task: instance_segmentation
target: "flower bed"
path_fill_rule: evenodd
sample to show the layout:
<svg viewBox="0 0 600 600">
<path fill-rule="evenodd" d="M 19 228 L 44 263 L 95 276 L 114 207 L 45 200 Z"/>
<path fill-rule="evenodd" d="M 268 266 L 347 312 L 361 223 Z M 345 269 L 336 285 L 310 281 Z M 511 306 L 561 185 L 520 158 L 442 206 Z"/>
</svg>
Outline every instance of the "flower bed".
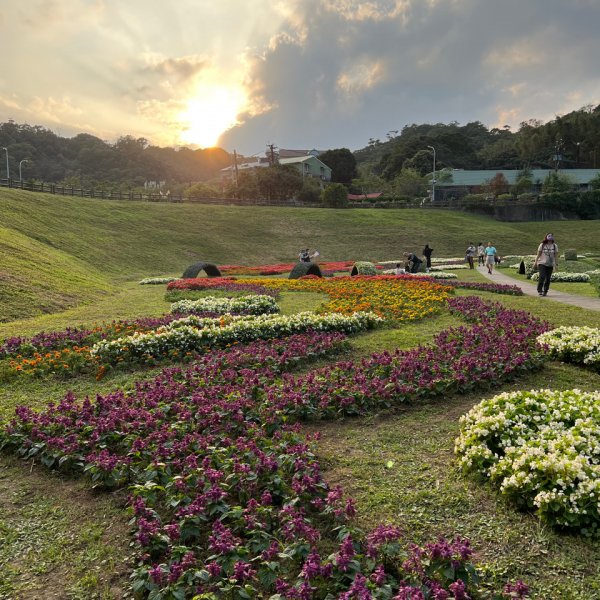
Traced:
<svg viewBox="0 0 600 600">
<path fill-rule="evenodd" d="M 351 315 L 332 314 L 318 315 L 309 311 L 289 316 L 267 315 L 252 316 L 222 317 L 218 319 L 189 317 L 175 321 L 167 326 L 148 333 L 136 334 L 110 341 L 102 341 L 94 345 L 91 351 L 91 356 L 104 366 L 126 363 L 139 363 L 154 364 L 162 360 L 175 359 L 205 351 L 214 348 L 221 348 L 231 344 L 244 343 L 259 339 L 270 339 L 308 331 L 335 331 L 351 333 L 373 328 L 381 324 L 383 320 L 372 312 L 358 312 Z"/>
<path fill-rule="evenodd" d="M 171 312 L 177 314 L 194 314 L 208 312 L 218 314 L 250 314 L 254 315 L 278 313 L 280 310 L 273 297 L 268 295 L 248 295 L 237 297 L 232 299 L 226 298 L 205 297 L 197 300 L 183 300 L 176 302 L 171 305 Z"/>
<path fill-rule="evenodd" d="M 304 418 L 320 418 L 336 416 L 340 414 L 360 414 L 372 409 L 444 394 L 469 391 L 477 387 L 491 386 L 518 373 L 538 368 L 543 363 L 543 357 L 536 345 L 536 336 L 548 329 L 546 325 L 526 312 L 506 309 L 501 304 L 486 302 L 474 296 L 448 300 L 450 310 L 475 323 L 472 327 L 451 328 L 438 334 L 431 346 L 421 346 L 411 350 L 397 350 L 393 353 L 375 354 L 359 363 L 345 362 L 326 367 L 303 377 L 284 376 L 282 389 L 278 385 L 268 391 L 272 403 L 281 411 L 293 410 L 293 416 Z"/>
<path fill-rule="evenodd" d="M 243 282 L 234 281 L 234 278 L 197 278 L 193 279 L 182 279 L 167 284 L 167 291 L 176 290 L 184 291 L 189 290 L 197 290 L 201 291 L 205 290 L 216 289 L 237 293 L 241 293 L 264 295 L 269 295 L 276 298 L 279 295 L 277 290 L 268 288 L 261 284 L 256 283 L 256 280 L 247 280 Z"/>
<path fill-rule="evenodd" d="M 296 263 L 286 263 L 282 264 L 277 264 L 254 266 L 226 265 L 219 267 L 220 272 L 232 275 L 258 275 L 267 276 L 288 273 L 292 270 Z M 353 261 L 333 261 L 328 262 L 318 262 L 321 268 L 336 272 L 341 271 L 346 271 L 353 265 Z"/>
<path fill-rule="evenodd" d="M 428 277 L 435 280 L 440 280 L 457 279 L 457 275 L 453 273 L 449 273 L 441 271 L 432 272 L 426 273 L 411 273 L 410 276 L 413 277 Z M 396 271 L 392 270 L 387 270 L 382 273 L 384 275 L 394 275 Z"/>
<path fill-rule="evenodd" d="M 118 391 L 80 404 L 71 392 L 59 404 L 39 413 L 20 406 L 12 423 L 0 433 L 0 446 L 53 468 L 84 473 L 95 482 L 110 487 L 128 485 L 132 493 L 129 502 L 135 526 L 135 546 L 139 560 L 132 579 L 135 594 L 160 598 L 185 598 L 204 593 L 206 598 L 346 598 L 465 598 L 472 595 L 477 583 L 466 540 L 442 541 L 421 548 L 412 547 L 408 556 L 400 552 L 399 530 L 382 524 L 365 536 L 349 522 L 355 512 L 354 502 L 324 481 L 310 442 L 288 423 L 304 414 L 305 406 L 300 396 L 272 383 L 276 373 L 295 360 L 318 354 L 332 334 L 313 333 L 277 341 L 261 342 L 211 353 L 187 369 L 172 368 L 129 392 Z M 527 347 L 527 332 L 540 326 L 536 320 L 523 321 L 523 314 L 469 298 L 453 299 L 453 308 L 473 319 L 483 314 L 481 324 L 498 338 L 503 334 L 511 346 L 514 361 L 497 366 L 500 378 L 524 365 L 519 350 Z M 431 355 L 407 356 L 403 366 L 384 353 L 369 374 L 374 381 L 370 389 L 376 395 L 410 374 L 415 391 L 421 388 L 422 370 L 410 361 Z M 447 331 L 443 350 L 445 359 L 455 359 L 454 376 L 467 383 L 475 372 L 463 361 L 483 332 L 460 328 Z M 522 597 L 527 590 L 521 583 L 505 588 L 506 597 Z M 346 366 L 360 385 L 361 365 Z M 330 550 L 327 557 L 318 553 L 321 539 Z M 335 399 L 342 410 L 349 405 L 340 395 Z M 308 386 L 310 377 L 299 378 Z M 339 365 L 331 374 L 338 377 Z"/>
<path fill-rule="evenodd" d="M 470 268 L 463 264 L 442 264 L 440 265 L 432 266 L 430 271 L 438 271 L 459 270 L 464 270 Z"/>
<path fill-rule="evenodd" d="M 563 326 L 544 333 L 538 337 L 538 343 L 544 347 L 552 357 L 565 362 L 569 362 L 590 367 L 600 371 L 600 329 L 588 327 Z"/>
<path fill-rule="evenodd" d="M 559 391 L 535 390 L 500 394 L 479 404 L 461 419 L 461 430 L 455 449 L 462 467 L 490 478 L 504 494 L 523 507 L 534 508 L 543 520 L 551 524 L 578 530 L 587 535 L 597 531 L 600 521 L 600 392 L 587 393 L 576 390 Z"/>
<path fill-rule="evenodd" d="M 90 351 L 92 346 L 100 340 L 112 340 L 138 332 L 146 332 L 167 324 L 182 317 L 180 315 L 170 314 L 156 318 L 148 317 L 130 321 L 118 321 L 89 328 L 77 327 L 55 332 L 42 332 L 30 338 L 18 337 L 8 338 L 0 348 L 0 359 L 9 359 L 8 367 L 14 373 L 40 376 L 50 374 L 67 377 L 93 369 Z"/>
<path fill-rule="evenodd" d="M 263 284 L 269 288 L 313 291 L 327 294 L 329 298 L 320 308 L 319 312 L 334 312 L 344 314 L 351 314 L 357 311 L 371 311 L 383 317 L 400 321 L 407 321 L 419 319 L 435 313 L 444 306 L 449 294 L 448 288 L 429 279 L 420 279 L 407 276 L 374 276 L 370 277 L 337 277 L 330 279 L 317 279 L 289 280 L 271 279 L 263 280 Z M 239 280 L 244 283 L 249 280 Z"/>
<path fill-rule="evenodd" d="M 153 278 L 147 278 L 143 279 L 138 283 L 141 285 L 154 285 L 167 284 L 173 281 L 176 281 L 180 278 L 170 277 L 155 277 Z"/>
<path fill-rule="evenodd" d="M 590 276 L 586 273 L 578 273 L 562 272 L 552 272 L 550 280 L 553 282 L 581 283 L 586 283 L 590 281 Z M 531 277 L 531 281 L 539 281 L 539 272 L 534 272 Z"/>
</svg>

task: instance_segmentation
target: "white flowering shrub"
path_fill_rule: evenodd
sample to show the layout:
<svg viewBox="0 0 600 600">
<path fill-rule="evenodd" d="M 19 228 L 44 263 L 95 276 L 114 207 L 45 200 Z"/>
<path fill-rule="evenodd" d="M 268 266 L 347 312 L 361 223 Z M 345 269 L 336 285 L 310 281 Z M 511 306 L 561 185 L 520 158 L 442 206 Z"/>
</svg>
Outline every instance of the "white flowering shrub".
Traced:
<svg viewBox="0 0 600 600">
<path fill-rule="evenodd" d="M 600 329 L 583 326 L 563 326 L 541 334 L 537 339 L 538 344 L 544 347 L 551 357 L 567 362 L 584 365 L 600 371 Z"/>
<path fill-rule="evenodd" d="M 600 524 L 600 392 L 533 390 L 501 394 L 480 403 L 460 419 L 460 434 L 455 443 L 455 449 L 461 467 L 466 471 L 475 472 L 488 478 L 507 496 L 524 508 L 535 509 L 542 519 L 552 524 L 575 529 L 587 535 L 596 532 Z"/>
<path fill-rule="evenodd" d="M 143 279 L 138 283 L 141 285 L 154 285 L 167 284 L 173 281 L 176 281 L 180 278 L 172 277 L 154 277 L 152 278 L 147 278 Z"/>
<path fill-rule="evenodd" d="M 553 272 L 551 276 L 551 282 L 585 283 L 590 282 L 590 276 L 586 273 L 578 273 L 562 272 Z M 536 281 L 539 280 L 539 272 L 533 272 L 531 278 L 532 281 Z"/>
<path fill-rule="evenodd" d="M 279 313 L 280 309 L 273 297 L 265 295 L 247 295 L 234 298 L 219 298 L 211 296 L 195 300 L 182 300 L 171 304 L 171 312 L 184 314 L 191 313 L 211 312 L 220 314 L 233 313 L 242 313 L 255 315 Z"/>
<path fill-rule="evenodd" d="M 131 362 L 142 363 L 153 363 L 173 356 L 204 351 L 211 348 L 222 347 L 232 344 L 249 342 L 254 340 L 278 338 L 311 330 L 329 332 L 355 333 L 362 330 L 373 328 L 383 323 L 384 319 L 371 312 L 357 312 L 351 315 L 332 313 L 320 315 L 310 312 L 304 312 L 288 316 L 273 315 L 241 316 L 225 315 L 219 318 L 201 318 L 194 315 L 174 321 L 151 332 L 137 333 L 110 341 L 104 340 L 97 343 L 92 347 L 91 353 L 101 364 L 108 365 Z"/>
</svg>

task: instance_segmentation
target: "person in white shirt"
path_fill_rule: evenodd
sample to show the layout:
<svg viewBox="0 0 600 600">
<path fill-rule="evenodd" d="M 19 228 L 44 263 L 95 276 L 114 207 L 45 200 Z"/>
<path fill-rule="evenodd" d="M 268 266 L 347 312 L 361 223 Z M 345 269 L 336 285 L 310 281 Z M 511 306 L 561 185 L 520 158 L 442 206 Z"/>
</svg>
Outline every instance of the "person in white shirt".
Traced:
<svg viewBox="0 0 600 600">
<path fill-rule="evenodd" d="M 534 268 L 537 267 L 539 276 L 537 288 L 539 296 L 547 296 L 550 284 L 551 276 L 554 268 L 558 267 L 558 258 L 559 254 L 558 247 L 554 240 L 553 233 L 548 233 L 539 245 L 536 258 L 534 262 Z"/>
</svg>

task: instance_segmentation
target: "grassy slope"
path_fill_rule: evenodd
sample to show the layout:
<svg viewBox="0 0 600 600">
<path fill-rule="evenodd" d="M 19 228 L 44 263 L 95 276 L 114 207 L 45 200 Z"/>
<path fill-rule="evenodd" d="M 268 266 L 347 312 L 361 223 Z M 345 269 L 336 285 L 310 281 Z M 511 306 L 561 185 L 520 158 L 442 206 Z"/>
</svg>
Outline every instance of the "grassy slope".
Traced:
<svg viewBox="0 0 600 600">
<path fill-rule="evenodd" d="M 501 254 L 531 252 L 546 231 L 552 229 L 558 239 L 582 251 L 600 251 L 597 221 L 510 224 L 450 211 L 391 210 L 362 209 L 352 210 L 210 206 L 179 204 L 134 203 L 84 199 L 1 189 L 0 194 L 0 225 L 3 239 L 18 240 L 10 245 L 0 244 L 0 261 L 3 279 L 18 281 L 27 300 L 27 311 L 14 296 L 6 298 L 0 320 L 58 309 L 87 299 L 96 292 L 105 292 L 114 281 L 135 280 L 143 276 L 166 274 L 179 275 L 186 266 L 200 259 L 217 263 L 258 264 L 293 261 L 302 246 L 318 247 L 324 260 L 353 259 L 377 260 L 398 258 L 404 250 L 418 250 L 428 242 L 438 256 L 461 255 L 467 241 L 493 240 Z M 60 301 L 60 294 L 69 295 L 69 273 L 86 274 L 75 297 Z M 31 272 L 32 258 L 47 265 L 47 270 Z M 57 257 L 74 261 L 66 271 L 61 269 Z M 28 256 L 19 257 L 22 248 L 30 248 Z"/>
</svg>

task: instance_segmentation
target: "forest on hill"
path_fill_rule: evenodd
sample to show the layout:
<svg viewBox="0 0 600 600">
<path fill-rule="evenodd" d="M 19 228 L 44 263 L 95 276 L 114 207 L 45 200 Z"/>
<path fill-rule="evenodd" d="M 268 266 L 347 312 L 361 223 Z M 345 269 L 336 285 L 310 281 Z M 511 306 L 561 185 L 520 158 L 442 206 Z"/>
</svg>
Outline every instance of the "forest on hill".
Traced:
<svg viewBox="0 0 600 600">
<path fill-rule="evenodd" d="M 361 183 L 356 189 L 364 190 L 370 176 L 380 192 L 384 183 L 393 181 L 403 174 L 412 173 L 421 177 L 432 171 L 432 146 L 436 151 L 436 169 L 474 169 L 597 168 L 600 164 L 600 106 L 589 105 L 545 123 L 532 119 L 522 123 L 516 132 L 508 126 L 489 128 L 477 120 L 463 125 L 458 123 L 416 124 L 407 125 L 400 131 L 389 131 L 386 142 L 372 137 L 367 147 L 351 153 L 348 149 L 338 147 L 334 141 L 322 157 L 333 170 L 333 180 L 348 185 L 358 173 Z M 86 133 L 81 133 L 71 138 L 61 137 L 45 127 L 9 122 L 0 123 L 0 148 L 8 148 L 10 171 L 13 179 L 18 177 L 19 163 L 23 162 L 23 179 L 87 188 L 103 182 L 119 185 L 123 188 L 143 186 L 145 182 L 165 182 L 170 186 L 189 186 L 193 183 L 215 181 L 221 168 L 232 165 L 234 157 L 221 148 L 196 149 L 153 146 L 146 139 L 125 135 L 112 144 Z M 2 155 L 0 159 L 0 177 L 5 177 L 6 170 Z"/>
<path fill-rule="evenodd" d="M 389 131 L 386 142 L 371 137 L 368 146 L 354 153 L 361 175 L 373 174 L 389 181 L 398 176 L 402 170 L 413 169 L 424 175 L 432 171 L 432 153 L 428 146 L 436 149 L 436 169 L 515 169 L 519 170 L 542 168 L 597 168 L 600 164 L 600 106 L 589 105 L 545 123 L 532 119 L 521 123 L 518 130 L 513 132 L 509 126 L 489 129 L 478 120 L 464 125 L 455 122 L 448 124 L 413 124 L 405 126 L 401 131 Z"/>
<path fill-rule="evenodd" d="M 61 137 L 47 128 L 9 121 L 0 124 L 0 148 L 8 147 L 10 172 L 13 178 L 18 178 L 19 164 L 24 158 L 28 161 L 22 165 L 23 179 L 57 183 L 62 182 L 79 187 L 89 187 L 99 182 L 122 183 L 133 187 L 142 186 L 147 182 L 189 183 L 209 179 L 216 176 L 222 168 L 231 165 L 233 157 L 221 148 L 195 149 L 152 146 L 146 139 L 125 135 L 112 144 L 86 133 L 81 133 L 71 138 Z M 0 177 L 6 177 L 5 156 L 0 156 Z"/>
</svg>

